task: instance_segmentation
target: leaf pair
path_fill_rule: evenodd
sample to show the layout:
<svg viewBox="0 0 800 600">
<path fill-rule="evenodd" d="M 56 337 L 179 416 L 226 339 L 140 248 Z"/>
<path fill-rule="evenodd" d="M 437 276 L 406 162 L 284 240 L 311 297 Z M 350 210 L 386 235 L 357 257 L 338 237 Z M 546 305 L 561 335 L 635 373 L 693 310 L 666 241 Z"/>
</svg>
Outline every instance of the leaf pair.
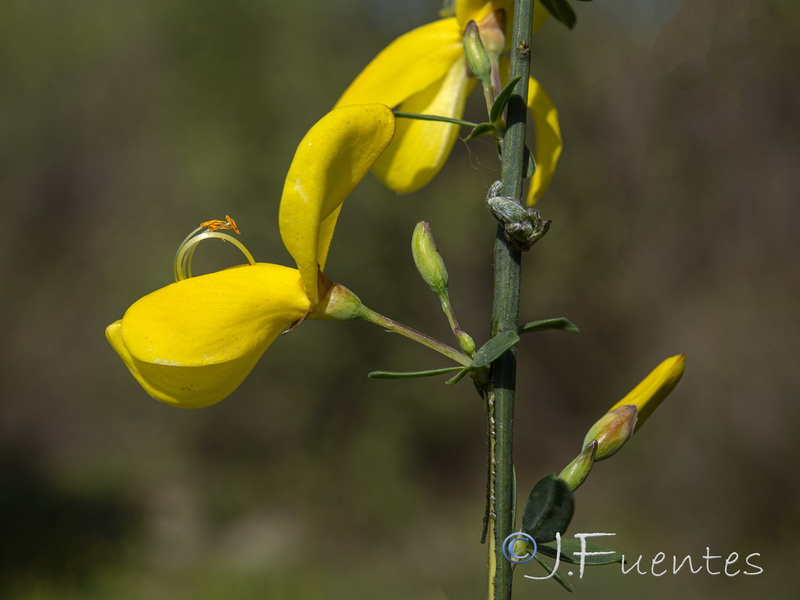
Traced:
<svg viewBox="0 0 800 600">
<path fill-rule="evenodd" d="M 536 541 L 539 553 L 557 559 L 555 568 L 537 556 L 535 560 L 559 583 L 569 591 L 573 591 L 572 584 L 555 570 L 558 562 L 579 563 L 586 565 L 600 565 L 618 562 L 623 558 L 619 553 L 611 551 L 599 544 L 593 542 L 560 538 L 568 527 L 574 512 L 574 499 L 572 491 L 565 481 L 551 474 L 538 481 L 532 490 L 524 509 L 522 520 L 522 531 L 530 535 Z M 582 560 L 576 560 L 576 554 Z"/>
<path fill-rule="evenodd" d="M 407 372 L 373 371 L 368 374 L 368 378 L 383 379 L 400 379 L 429 377 L 454 372 L 459 372 L 446 382 L 451 385 L 456 383 L 471 371 L 488 366 L 492 362 L 519 342 L 519 334 L 551 329 L 578 332 L 577 326 L 568 319 L 561 317 L 556 318 L 532 321 L 520 326 L 517 332 L 509 331 L 502 332 L 488 341 L 478 350 L 472 363 L 467 367 L 457 366 L 426 370 Z"/>
<path fill-rule="evenodd" d="M 513 331 L 504 331 L 493 337 L 477 350 L 475 357 L 470 365 L 444 368 L 440 369 L 411 372 L 399 372 L 375 371 L 368 374 L 369 378 L 386 379 L 401 379 L 433 376 L 451 372 L 459 372 L 446 382 L 451 385 L 456 383 L 470 372 L 487 366 L 518 343 L 520 339 L 517 333 Z"/>
</svg>

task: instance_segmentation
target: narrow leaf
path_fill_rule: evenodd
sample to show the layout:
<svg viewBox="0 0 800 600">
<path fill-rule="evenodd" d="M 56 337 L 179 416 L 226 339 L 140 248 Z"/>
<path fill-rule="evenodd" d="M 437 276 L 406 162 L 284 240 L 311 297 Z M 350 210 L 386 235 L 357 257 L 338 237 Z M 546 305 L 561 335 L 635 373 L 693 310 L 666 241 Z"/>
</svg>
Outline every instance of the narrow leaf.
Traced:
<svg viewBox="0 0 800 600">
<path fill-rule="evenodd" d="M 421 371 L 409 372 L 374 371 L 367 374 L 368 378 L 381 379 L 394 379 L 417 378 L 434 376 L 451 372 L 462 370 L 462 367 L 448 367 L 439 369 Z"/>
<path fill-rule="evenodd" d="M 509 330 L 499 333 L 484 344 L 477 352 L 474 360 L 470 368 L 482 367 L 488 365 L 518 343 L 520 338 L 516 332 Z"/>
<path fill-rule="evenodd" d="M 484 135 L 494 135 L 497 130 L 493 123 L 480 123 L 475 127 L 465 139 L 465 141 L 469 141 L 475 139 Z"/>
<path fill-rule="evenodd" d="M 520 76 L 516 76 L 508 82 L 498 95 L 492 105 L 490 112 L 490 121 L 493 123 L 497 121 L 501 115 L 511 96 L 516 85 L 522 77 Z"/>
<path fill-rule="evenodd" d="M 568 319 L 563 317 L 555 318 L 532 321 L 525 324 L 519 327 L 518 333 L 525 333 L 546 330 L 554 329 L 575 332 L 579 332 L 578 327 Z"/>
<path fill-rule="evenodd" d="M 577 18 L 573 9 L 567 0 L 541 0 L 542 4 L 553 17 L 571 29 L 575 26 Z"/>
<path fill-rule="evenodd" d="M 571 490 L 565 482 L 553 473 L 539 480 L 533 488 L 523 511 L 522 524 L 522 531 L 534 537 L 537 543 L 550 542 L 556 538 L 556 533 L 563 533 L 568 526 L 574 512 L 574 500 Z"/>
</svg>

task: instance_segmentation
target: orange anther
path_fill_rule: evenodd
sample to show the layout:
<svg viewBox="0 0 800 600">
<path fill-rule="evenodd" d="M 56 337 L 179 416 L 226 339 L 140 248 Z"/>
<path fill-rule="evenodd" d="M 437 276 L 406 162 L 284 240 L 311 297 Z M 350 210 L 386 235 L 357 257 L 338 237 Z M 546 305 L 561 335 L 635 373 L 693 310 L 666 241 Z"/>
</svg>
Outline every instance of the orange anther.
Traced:
<svg viewBox="0 0 800 600">
<path fill-rule="evenodd" d="M 204 227 L 211 231 L 216 231 L 222 229 L 226 229 L 233 230 L 237 234 L 241 234 L 234 219 L 228 215 L 226 215 L 225 220 L 211 220 L 200 223 L 200 227 Z"/>
</svg>

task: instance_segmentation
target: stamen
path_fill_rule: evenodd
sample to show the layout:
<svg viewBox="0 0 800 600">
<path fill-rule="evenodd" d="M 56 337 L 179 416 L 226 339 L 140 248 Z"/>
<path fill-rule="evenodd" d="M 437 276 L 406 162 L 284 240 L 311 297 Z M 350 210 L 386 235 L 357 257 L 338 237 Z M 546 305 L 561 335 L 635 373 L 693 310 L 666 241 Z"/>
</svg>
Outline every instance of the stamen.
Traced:
<svg viewBox="0 0 800 600">
<path fill-rule="evenodd" d="M 240 232 L 235 222 L 230 216 L 226 215 L 226 220 L 212 220 L 203 222 L 185 238 L 178 248 L 173 264 L 173 275 L 176 282 L 192 277 L 192 261 L 194 253 L 198 244 L 205 239 L 216 238 L 230 242 L 236 246 L 246 258 L 249 265 L 255 265 L 256 261 L 244 245 L 231 235 L 219 232 L 220 229 L 230 229 L 239 235 Z"/>
<path fill-rule="evenodd" d="M 226 215 L 225 220 L 211 220 L 200 223 L 200 228 L 206 228 L 210 231 L 216 231 L 220 229 L 228 229 L 233 230 L 237 234 L 241 234 L 234 219 L 228 215 Z"/>
</svg>

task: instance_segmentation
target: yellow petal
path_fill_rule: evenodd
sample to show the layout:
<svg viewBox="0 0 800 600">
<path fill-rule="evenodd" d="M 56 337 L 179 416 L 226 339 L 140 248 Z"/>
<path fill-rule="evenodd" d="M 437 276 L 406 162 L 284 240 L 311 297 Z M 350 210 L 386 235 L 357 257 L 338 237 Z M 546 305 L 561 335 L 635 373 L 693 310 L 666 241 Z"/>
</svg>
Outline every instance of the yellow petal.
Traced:
<svg viewBox="0 0 800 600">
<path fill-rule="evenodd" d="M 319 269 L 324 268 L 333 231 L 343 201 L 369 170 L 391 140 L 395 129 L 394 115 L 387 106 L 380 104 L 366 104 L 341 107 L 331 111 L 310 129 L 299 145 L 286 178 L 279 213 L 279 227 L 284 244 L 297 263 L 304 285 L 312 306 L 318 303 L 317 277 Z"/>
<path fill-rule="evenodd" d="M 462 31 L 455 18 L 447 18 L 422 26 L 396 39 L 373 59 L 349 86 L 337 103 L 337 107 L 353 104 L 381 103 L 394 108 L 411 96 L 425 89 L 435 82 L 441 80 L 453 64 L 463 53 Z"/>
<path fill-rule="evenodd" d="M 527 201 L 528 205 L 533 205 L 543 194 L 553 178 L 562 149 L 562 141 L 557 112 L 555 107 L 549 97 L 535 78 L 529 78 L 528 107 L 533 119 L 536 130 L 536 145 L 534 155 L 536 163 L 536 170 L 531 180 Z"/>
<path fill-rule="evenodd" d="M 424 187 L 439 171 L 453 148 L 460 126 L 440 122 L 405 119 L 398 119 L 395 138 L 386 151 L 375 164 L 375 173 L 389 188 L 399 193 L 409 193 Z M 463 115 L 465 101 L 476 81 L 467 78 L 465 61 L 462 56 L 451 65 L 446 77 L 403 103 L 400 108 L 404 112 L 459 118 Z"/>
<path fill-rule="evenodd" d="M 674 388 L 682 377 L 685 365 L 685 353 L 666 359 L 659 365 L 643 380 L 621 400 L 609 410 L 613 410 L 626 405 L 637 405 L 638 418 L 634 432 L 638 430 L 652 413 Z"/>
<path fill-rule="evenodd" d="M 251 266 L 243 266 L 180 281 L 154 292 L 134 303 L 121 319 L 106 329 L 107 338 L 144 389 L 157 400 L 179 407 L 196 408 L 216 403 L 234 391 L 250 371 L 266 349 L 289 324 L 303 317 L 309 309 L 309 301 L 305 293 L 297 270 L 270 264 L 259 264 Z"/>
</svg>

